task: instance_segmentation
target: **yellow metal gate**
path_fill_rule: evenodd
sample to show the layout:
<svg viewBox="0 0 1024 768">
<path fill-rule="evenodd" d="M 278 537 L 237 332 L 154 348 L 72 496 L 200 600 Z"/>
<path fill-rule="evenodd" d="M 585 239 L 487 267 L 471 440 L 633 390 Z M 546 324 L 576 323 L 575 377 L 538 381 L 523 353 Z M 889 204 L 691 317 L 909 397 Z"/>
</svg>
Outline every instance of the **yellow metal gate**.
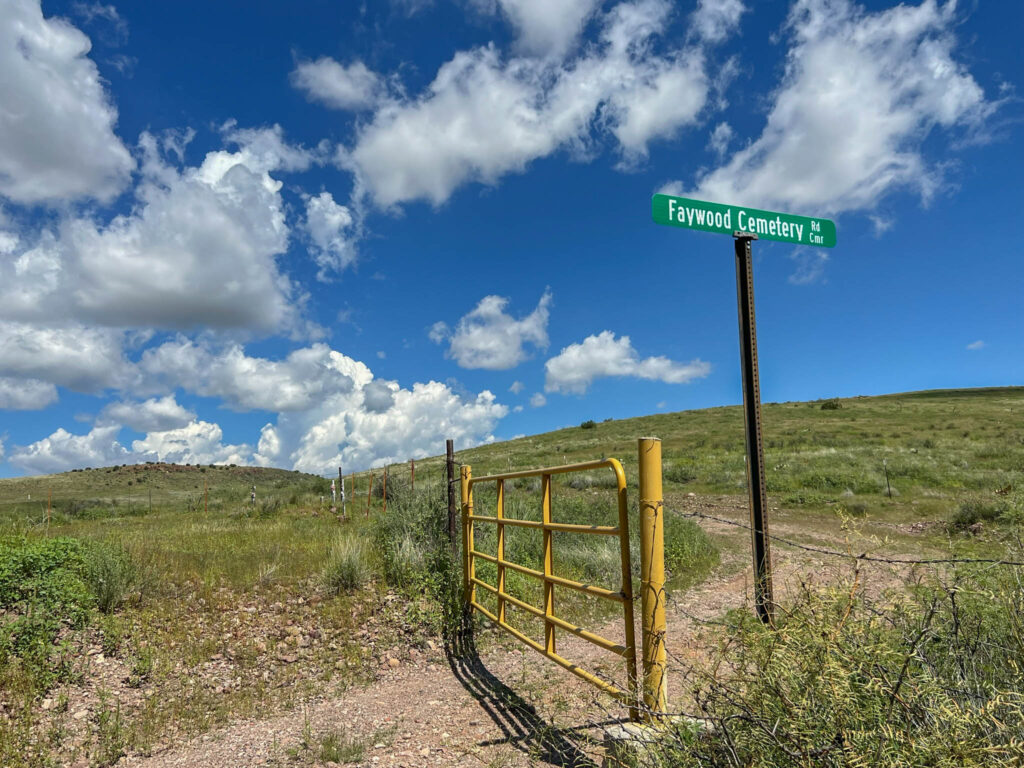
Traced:
<svg viewBox="0 0 1024 768">
<path fill-rule="evenodd" d="M 615 458 L 473 478 L 470 465 L 461 469 L 463 593 L 466 604 L 541 654 L 629 706 L 632 719 L 639 719 L 640 712 L 637 685 L 637 653 L 635 639 L 626 478 L 620 462 Z M 651 450 L 641 440 L 641 563 L 643 614 L 644 685 L 643 700 L 646 715 L 664 712 L 664 607 L 660 441 L 645 439 L 647 443 L 657 442 L 657 503 L 645 503 L 643 481 L 652 474 L 643 467 L 652 465 Z M 552 519 L 552 476 L 556 475 L 607 468 L 615 475 L 618 515 L 617 525 L 585 525 L 562 523 Z M 621 583 L 616 590 L 563 578 L 554 573 L 554 534 L 560 532 L 618 537 L 621 563 Z M 566 588 L 619 603 L 623 611 L 625 643 L 621 645 L 572 623 L 556 615 L 555 587 Z M 556 628 L 571 633 L 623 658 L 626 666 L 626 690 L 586 670 L 560 655 L 556 648 Z M 539 477 L 541 481 L 541 521 L 505 517 L 505 483 L 510 479 Z M 542 530 L 543 572 L 505 559 L 505 528 L 510 526 Z M 533 577 L 543 583 L 543 607 L 539 607 L 512 596 L 506 591 L 505 576 L 508 569 Z M 533 639 L 509 621 L 508 604 L 544 620 L 544 642 Z M 496 509 L 494 517 L 475 513 L 472 489 L 483 482 L 496 485 Z M 496 525 L 497 532 L 496 557 L 474 549 L 474 528 L 476 524 Z M 487 583 L 476 576 L 476 559 L 494 563 L 497 573 L 496 584 Z M 477 601 L 477 587 L 494 594 L 498 603 L 496 615 Z M 656 555 L 661 562 L 653 564 L 649 555 Z"/>
</svg>

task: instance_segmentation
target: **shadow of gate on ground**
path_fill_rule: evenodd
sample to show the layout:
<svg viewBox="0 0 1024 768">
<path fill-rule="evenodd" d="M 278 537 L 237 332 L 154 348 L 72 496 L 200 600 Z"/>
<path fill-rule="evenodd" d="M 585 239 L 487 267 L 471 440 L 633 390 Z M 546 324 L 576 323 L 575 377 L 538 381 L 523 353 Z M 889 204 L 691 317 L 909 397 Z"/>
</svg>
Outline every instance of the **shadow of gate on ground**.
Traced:
<svg viewBox="0 0 1024 768">
<path fill-rule="evenodd" d="M 592 752 L 598 744 L 589 732 L 592 728 L 610 725 L 629 720 L 609 720 L 573 728 L 558 728 L 543 718 L 534 707 L 498 678 L 487 668 L 479 657 L 471 630 L 459 629 L 445 644 L 446 657 L 453 674 L 504 734 L 504 738 L 481 743 L 480 746 L 510 745 L 524 753 L 547 764 L 561 768 L 597 768 L 597 764 L 587 752 Z"/>
</svg>

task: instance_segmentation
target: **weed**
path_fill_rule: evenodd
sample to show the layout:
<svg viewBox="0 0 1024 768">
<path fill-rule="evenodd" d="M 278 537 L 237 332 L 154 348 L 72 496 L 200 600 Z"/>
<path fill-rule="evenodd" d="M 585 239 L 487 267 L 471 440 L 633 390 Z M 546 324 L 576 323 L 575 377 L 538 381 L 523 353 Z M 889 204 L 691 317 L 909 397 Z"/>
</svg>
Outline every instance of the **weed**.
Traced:
<svg viewBox="0 0 1024 768">
<path fill-rule="evenodd" d="M 97 606 L 102 613 L 110 614 L 131 599 L 142 595 L 143 575 L 127 550 L 118 545 L 105 543 L 96 543 L 87 550 L 85 574 L 85 578 L 97 601 Z"/>
<path fill-rule="evenodd" d="M 129 685 L 132 687 L 139 687 L 145 682 L 149 680 L 154 668 L 155 655 L 151 646 L 146 645 L 136 647 L 129 677 Z"/>
<path fill-rule="evenodd" d="M 367 746 L 366 740 L 351 736 L 343 730 L 332 730 L 318 737 L 318 758 L 321 762 L 346 764 L 359 763 L 364 760 Z"/>
<path fill-rule="evenodd" d="M 99 694 L 99 705 L 95 715 L 97 739 L 95 758 L 95 766 L 112 766 L 127 752 L 127 730 L 122 717 L 120 700 L 115 701 L 113 708 L 109 704 L 109 694 L 101 690 Z"/>
<path fill-rule="evenodd" d="M 100 621 L 101 641 L 101 650 L 106 656 L 115 657 L 121 649 L 125 634 L 125 629 L 123 621 L 114 615 L 104 615 Z"/>
<path fill-rule="evenodd" d="M 354 591 L 363 585 L 369 578 L 365 543 L 350 536 L 341 536 L 336 539 L 331 547 L 326 561 L 320 573 L 320 582 L 323 590 L 331 595 Z"/>
</svg>

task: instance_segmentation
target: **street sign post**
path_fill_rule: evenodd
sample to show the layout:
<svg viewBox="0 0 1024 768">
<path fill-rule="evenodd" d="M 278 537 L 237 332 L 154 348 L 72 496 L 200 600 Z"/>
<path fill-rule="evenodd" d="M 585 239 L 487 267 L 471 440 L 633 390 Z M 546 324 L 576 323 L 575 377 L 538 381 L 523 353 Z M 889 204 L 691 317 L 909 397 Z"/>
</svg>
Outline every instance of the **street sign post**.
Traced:
<svg viewBox="0 0 1024 768">
<path fill-rule="evenodd" d="M 825 219 L 807 217 L 657 194 L 652 197 L 652 218 L 658 224 L 733 235 L 736 264 L 738 310 L 744 408 L 747 478 L 755 580 L 755 605 L 759 618 L 766 623 L 773 623 L 774 603 L 768 527 L 766 483 L 765 479 L 752 263 L 752 240 L 763 239 L 819 247 L 834 247 L 836 243 L 835 222 Z"/>
</svg>

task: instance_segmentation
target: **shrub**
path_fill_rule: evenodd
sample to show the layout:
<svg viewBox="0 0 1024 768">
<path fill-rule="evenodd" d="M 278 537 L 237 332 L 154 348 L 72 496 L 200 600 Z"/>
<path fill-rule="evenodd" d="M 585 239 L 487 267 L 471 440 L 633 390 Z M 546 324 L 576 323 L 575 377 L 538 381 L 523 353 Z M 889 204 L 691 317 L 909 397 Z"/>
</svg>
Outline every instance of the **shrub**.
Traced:
<svg viewBox="0 0 1024 768">
<path fill-rule="evenodd" d="M 681 686 L 693 692 L 695 712 L 711 727 L 695 734 L 692 720 L 665 743 L 661 756 L 644 764 L 685 768 L 710 765 L 774 768 L 869 766 L 1016 766 L 1024 759 L 1024 698 L 1021 693 L 1018 661 L 1024 653 L 1024 598 L 1019 587 L 1022 571 L 985 572 L 979 569 L 953 572 L 923 583 L 869 599 L 854 579 L 832 590 L 803 589 L 793 604 L 777 614 L 775 630 L 764 626 L 747 612 L 735 612 L 715 657 L 688 668 Z"/>
<path fill-rule="evenodd" d="M 81 627 L 87 623 L 95 601 L 83 577 L 86 567 L 83 545 L 77 540 L 66 538 L 32 540 L 13 538 L 0 540 L 0 611 L 8 615 L 0 625 L 0 666 L 13 656 L 18 657 L 28 666 L 31 676 L 40 687 L 47 688 L 56 673 L 50 662 L 55 640 L 62 626 Z"/>
<path fill-rule="evenodd" d="M 269 518 L 278 514 L 282 506 L 282 500 L 278 497 L 266 497 L 257 499 L 254 511 L 255 518 Z"/>
<path fill-rule="evenodd" d="M 676 514 L 667 513 L 664 518 L 664 548 L 665 566 L 669 574 L 670 585 L 676 589 L 682 589 L 702 581 L 714 566 L 719 563 L 719 553 L 717 548 L 703 529 L 691 520 L 683 518 Z"/>
<path fill-rule="evenodd" d="M 143 587 L 143 574 L 127 550 L 118 545 L 97 542 L 86 551 L 84 578 L 96 599 L 97 606 L 101 612 L 108 614 L 115 611 L 131 599 L 140 597 Z"/>
<path fill-rule="evenodd" d="M 1009 510 L 1009 505 L 1003 500 L 970 499 L 961 502 L 956 512 L 951 515 L 948 526 L 951 530 L 963 531 L 980 522 L 990 522 L 996 520 Z"/>
<path fill-rule="evenodd" d="M 420 601 L 425 595 L 440 615 L 423 615 L 430 629 L 449 631 L 456 626 L 461 614 L 460 588 L 462 575 L 459 564 L 452 555 L 447 536 L 447 506 L 440 494 L 415 493 L 401 488 L 393 499 L 389 499 L 388 512 L 371 518 L 371 534 L 373 553 L 381 567 L 381 574 L 386 582 L 407 592 L 410 597 Z"/>
<path fill-rule="evenodd" d="M 826 400 L 821 403 L 820 410 L 838 410 L 842 407 L 840 401 L 836 398 L 832 398 Z"/>
<path fill-rule="evenodd" d="M 695 467 L 683 464 L 672 464 L 663 467 L 663 478 L 668 481 L 680 484 L 684 484 L 689 483 L 697 479 L 698 475 Z"/>
<path fill-rule="evenodd" d="M 366 558 L 366 549 L 363 541 L 350 537 L 339 537 L 332 545 L 320 576 L 321 587 L 330 595 L 351 592 L 362 586 L 368 579 L 369 574 Z"/>
<path fill-rule="evenodd" d="M 597 424 L 594 420 L 586 420 L 580 424 L 580 429 L 592 429 L 596 428 Z"/>
</svg>

